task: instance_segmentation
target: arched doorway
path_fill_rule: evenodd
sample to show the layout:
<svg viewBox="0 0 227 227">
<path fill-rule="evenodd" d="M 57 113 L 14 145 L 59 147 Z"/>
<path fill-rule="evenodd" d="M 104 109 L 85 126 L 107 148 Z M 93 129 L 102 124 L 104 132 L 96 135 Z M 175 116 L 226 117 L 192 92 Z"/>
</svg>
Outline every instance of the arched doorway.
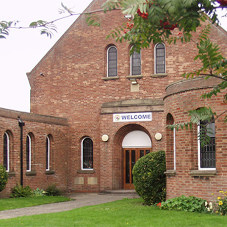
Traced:
<svg viewBox="0 0 227 227">
<path fill-rule="evenodd" d="M 151 152 L 151 149 L 152 145 L 150 137 L 144 132 L 143 131 L 135 130 L 136 131 L 129 132 L 124 138 L 122 143 L 123 153 L 123 188 L 126 189 L 134 189 L 133 181 L 133 177 L 132 170 L 137 160 L 147 154 Z"/>
</svg>

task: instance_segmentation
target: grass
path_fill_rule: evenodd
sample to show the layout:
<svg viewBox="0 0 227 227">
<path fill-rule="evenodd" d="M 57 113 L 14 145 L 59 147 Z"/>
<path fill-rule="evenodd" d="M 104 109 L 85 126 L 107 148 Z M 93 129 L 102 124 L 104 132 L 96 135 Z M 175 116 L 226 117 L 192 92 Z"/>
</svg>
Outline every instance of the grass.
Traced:
<svg viewBox="0 0 227 227">
<path fill-rule="evenodd" d="M 25 197 L 17 198 L 12 198 L 0 199 L 0 211 L 12 209 L 28 207 L 45 204 L 61 202 L 65 201 L 69 201 L 70 199 L 65 197 L 59 196 L 38 196 L 40 197 L 35 197 L 23 198 Z"/>
<path fill-rule="evenodd" d="M 125 199 L 123 200 L 104 204 L 93 206 L 89 206 L 76 209 L 69 211 L 57 213 L 27 216 L 10 219 L 0 220 L 0 226 L 8 226 L 12 227 L 25 226 L 37 226 L 48 227 L 52 226 L 77 227 L 143 227 L 155 227 L 159 226 L 164 227 L 221 227 L 226 226 L 227 220 L 227 216 L 222 216 L 206 214 L 194 213 L 179 211 L 171 211 L 161 210 L 157 207 L 151 206 L 144 206 L 141 199 Z"/>
</svg>

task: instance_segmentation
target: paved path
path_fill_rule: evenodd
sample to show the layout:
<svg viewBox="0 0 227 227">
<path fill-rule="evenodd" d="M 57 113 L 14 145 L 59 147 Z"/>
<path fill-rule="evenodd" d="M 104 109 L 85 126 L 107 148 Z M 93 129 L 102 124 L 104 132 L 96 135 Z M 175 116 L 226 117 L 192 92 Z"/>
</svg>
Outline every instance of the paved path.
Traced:
<svg viewBox="0 0 227 227">
<path fill-rule="evenodd" d="M 104 193 L 106 194 L 90 193 L 84 193 L 70 194 L 64 195 L 75 200 L 65 202 L 55 203 L 36 206 L 32 207 L 16 209 L 3 211 L 0 211 L 0 219 L 7 219 L 22 216 L 26 216 L 38 214 L 48 213 L 52 213 L 66 211 L 85 206 L 95 205 L 114 201 L 121 200 L 125 198 L 138 198 L 138 195 L 137 195 L 133 193 L 127 193 L 127 191 L 125 193 L 113 194 L 109 193 L 111 194 Z"/>
</svg>

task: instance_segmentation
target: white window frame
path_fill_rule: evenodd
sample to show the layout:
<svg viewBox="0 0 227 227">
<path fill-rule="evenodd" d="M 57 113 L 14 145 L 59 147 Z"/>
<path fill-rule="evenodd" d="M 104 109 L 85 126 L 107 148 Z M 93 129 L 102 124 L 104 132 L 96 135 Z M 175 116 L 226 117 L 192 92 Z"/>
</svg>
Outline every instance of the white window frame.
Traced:
<svg viewBox="0 0 227 227">
<path fill-rule="evenodd" d="M 26 162 L 26 171 L 29 172 L 31 171 L 31 143 L 32 141 L 30 136 L 28 133 L 27 137 L 29 142 L 29 169 L 27 169 L 27 159 Z M 27 157 L 27 150 L 26 151 L 26 159 Z M 26 148 L 27 149 L 27 145 Z"/>
<path fill-rule="evenodd" d="M 176 130 L 174 127 L 173 132 L 173 143 L 174 157 L 174 170 L 176 170 Z"/>
<path fill-rule="evenodd" d="M 198 170 L 216 170 L 216 168 L 204 168 L 200 167 L 201 165 L 200 159 L 201 157 L 201 148 L 199 135 L 200 133 L 200 124 L 198 124 L 197 127 L 197 133 L 198 147 Z"/>
<path fill-rule="evenodd" d="M 136 76 L 132 74 L 132 65 L 133 67 L 132 62 L 132 56 L 134 55 L 130 55 L 130 75 L 132 76 Z M 142 73 L 142 62 L 141 49 L 140 52 L 140 72 L 141 70 L 140 76 Z M 132 48 L 131 47 L 131 49 L 132 49 Z"/>
<path fill-rule="evenodd" d="M 112 77 L 114 78 L 118 76 L 118 51 L 116 47 L 117 46 L 112 45 L 108 47 L 107 52 L 107 77 L 113 78 Z M 116 69 L 117 71 L 116 76 L 109 76 L 109 59 L 108 55 L 109 57 L 109 52 L 110 48 L 115 48 L 117 52 L 117 60 Z"/>
<path fill-rule="evenodd" d="M 84 168 L 83 165 L 84 160 L 83 151 L 83 144 L 84 140 L 88 138 L 92 140 L 93 143 L 93 140 L 89 137 L 84 137 L 81 142 L 81 170 L 93 170 L 93 162 L 92 164 L 92 168 Z"/>
<path fill-rule="evenodd" d="M 10 141 L 9 136 L 7 132 L 5 132 L 4 135 L 6 135 L 7 141 L 7 165 L 6 172 L 9 172 L 10 168 L 10 167 L 9 164 L 10 166 L 9 157 L 9 145 Z"/>
<path fill-rule="evenodd" d="M 161 74 L 163 73 L 157 73 L 156 64 L 156 57 L 157 59 L 156 52 L 156 48 L 158 44 L 163 44 L 164 46 L 165 59 L 164 57 L 165 65 L 165 72 L 162 74 L 165 74 L 166 72 L 166 47 L 164 43 L 157 43 L 156 45 L 155 43 L 154 52 L 154 67 L 155 71 L 154 69 L 156 75 L 157 74 Z"/>
<path fill-rule="evenodd" d="M 50 169 L 50 139 L 48 135 L 46 138 L 47 145 L 46 146 L 47 152 L 46 150 L 47 155 L 46 153 L 46 160 L 47 158 L 46 163 L 47 167 L 46 165 L 46 171 L 49 171 Z"/>
</svg>

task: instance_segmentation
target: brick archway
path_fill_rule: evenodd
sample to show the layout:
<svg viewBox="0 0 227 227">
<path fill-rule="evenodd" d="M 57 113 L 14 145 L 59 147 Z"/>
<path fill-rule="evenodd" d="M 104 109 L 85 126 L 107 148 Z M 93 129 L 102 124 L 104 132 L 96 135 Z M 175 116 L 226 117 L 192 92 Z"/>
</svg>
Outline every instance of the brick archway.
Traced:
<svg viewBox="0 0 227 227">
<path fill-rule="evenodd" d="M 124 165 L 123 161 L 124 159 L 123 153 L 122 142 L 125 136 L 129 133 L 136 130 L 145 132 L 151 139 L 151 136 L 147 129 L 144 127 L 138 124 L 127 124 L 119 129 L 116 133 L 114 139 L 113 148 L 114 152 L 113 157 L 113 189 L 123 189 L 124 185 L 123 179 Z"/>
</svg>

